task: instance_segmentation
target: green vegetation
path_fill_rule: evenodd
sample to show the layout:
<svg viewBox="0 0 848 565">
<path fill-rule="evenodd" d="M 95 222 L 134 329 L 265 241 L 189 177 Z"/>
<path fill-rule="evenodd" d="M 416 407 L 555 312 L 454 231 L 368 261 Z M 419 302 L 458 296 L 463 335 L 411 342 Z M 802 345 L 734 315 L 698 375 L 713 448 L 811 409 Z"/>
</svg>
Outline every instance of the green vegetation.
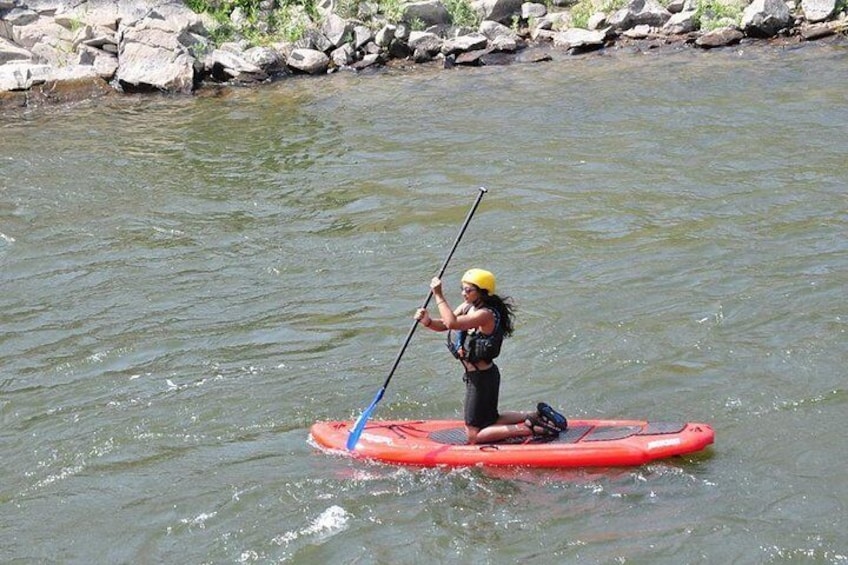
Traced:
<svg viewBox="0 0 848 565">
<path fill-rule="evenodd" d="M 586 29 L 588 28 L 588 22 L 593 13 L 596 11 L 592 5 L 591 0 L 584 0 L 573 7 L 571 12 L 572 18 L 572 25 L 575 27 Z"/>
<path fill-rule="evenodd" d="M 719 0 L 699 0 L 695 18 L 698 26 L 701 30 L 708 31 L 731 25 L 740 25 L 743 11 L 738 3 Z"/>
<path fill-rule="evenodd" d="M 697 24 L 703 30 L 710 30 L 730 25 L 740 25 L 743 11 L 740 3 L 733 0 L 699 0 L 695 16 Z M 627 5 L 628 0 L 582 0 L 571 8 L 572 23 L 573 27 L 587 28 L 590 17 L 595 13 L 602 12 L 608 16 Z M 663 6 L 668 5 L 668 0 L 659 0 Z M 837 0 L 847 5 L 848 0 Z"/>
<path fill-rule="evenodd" d="M 186 0 L 186 5 L 195 12 L 209 14 L 216 23 L 216 27 L 210 30 L 211 40 L 216 44 L 242 38 L 255 45 L 264 44 L 279 40 L 294 41 L 302 37 L 311 22 L 317 19 L 318 15 L 314 0 L 288 0 L 278 3 L 278 7 L 268 13 L 262 14 L 259 0 Z M 241 12 L 242 18 L 237 24 L 231 17 L 236 11 Z"/>
<path fill-rule="evenodd" d="M 390 22 L 397 22 L 401 20 L 403 16 L 403 0 L 383 0 L 379 2 L 379 12 L 383 14 Z"/>
<path fill-rule="evenodd" d="M 626 6 L 629 0 L 582 0 L 571 9 L 572 23 L 573 27 L 577 27 L 586 29 L 588 26 L 588 21 L 594 13 L 602 12 L 609 15 Z"/>
<path fill-rule="evenodd" d="M 208 13 L 217 25 L 210 32 L 210 39 L 217 45 L 227 41 L 243 39 L 254 45 L 266 44 L 276 41 L 295 41 L 301 38 L 309 28 L 320 19 L 315 0 L 278 0 L 276 9 L 263 13 L 260 9 L 260 0 L 186 0 L 187 6 L 197 13 Z M 358 17 L 361 6 L 367 3 L 373 4 L 378 12 L 390 22 L 399 22 L 403 18 L 404 0 L 337 0 L 336 11 L 340 16 L 348 18 Z M 479 17 L 470 4 L 470 0 L 443 0 L 453 23 L 459 26 L 476 27 L 480 22 Z M 425 25 L 421 21 L 408 22 L 413 29 L 422 29 Z M 241 18 L 236 24 L 231 17 L 235 11 L 241 12 Z"/>
<path fill-rule="evenodd" d="M 478 15 L 471 6 L 468 0 L 443 0 L 446 8 L 451 17 L 452 24 L 459 26 L 478 27 L 480 23 L 480 19 Z"/>
</svg>

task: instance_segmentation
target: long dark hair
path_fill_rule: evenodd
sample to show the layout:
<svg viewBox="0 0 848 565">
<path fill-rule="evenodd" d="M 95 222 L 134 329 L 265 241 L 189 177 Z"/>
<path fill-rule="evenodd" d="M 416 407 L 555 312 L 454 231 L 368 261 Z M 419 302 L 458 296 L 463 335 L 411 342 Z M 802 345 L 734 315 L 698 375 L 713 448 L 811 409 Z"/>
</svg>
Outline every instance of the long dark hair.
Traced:
<svg viewBox="0 0 848 565">
<path fill-rule="evenodd" d="M 512 335 L 514 328 L 514 314 L 515 308 L 511 297 L 501 297 L 496 294 L 489 294 L 486 289 L 479 289 L 479 293 L 482 299 L 484 306 L 494 309 L 498 312 L 500 319 L 500 327 L 504 337 L 508 337 Z"/>
</svg>

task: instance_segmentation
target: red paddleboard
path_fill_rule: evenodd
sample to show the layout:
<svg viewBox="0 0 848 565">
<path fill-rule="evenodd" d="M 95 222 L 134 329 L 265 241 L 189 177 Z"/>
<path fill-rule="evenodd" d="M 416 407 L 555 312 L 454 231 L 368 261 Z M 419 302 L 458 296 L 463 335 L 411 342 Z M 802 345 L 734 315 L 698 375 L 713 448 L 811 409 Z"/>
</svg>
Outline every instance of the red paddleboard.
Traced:
<svg viewBox="0 0 848 565">
<path fill-rule="evenodd" d="M 568 430 L 553 438 L 521 438 L 498 443 L 467 445 L 463 422 L 456 420 L 377 421 L 366 424 L 354 450 L 348 451 L 345 446 L 354 421 L 316 422 L 311 429 L 311 437 L 319 447 L 362 458 L 397 464 L 428 466 L 518 466 L 555 468 L 566 467 L 597 467 L 638 466 L 652 461 L 701 451 L 714 442 L 714 431 L 711 426 L 701 423 L 652 422 L 633 420 L 569 420 Z"/>
</svg>

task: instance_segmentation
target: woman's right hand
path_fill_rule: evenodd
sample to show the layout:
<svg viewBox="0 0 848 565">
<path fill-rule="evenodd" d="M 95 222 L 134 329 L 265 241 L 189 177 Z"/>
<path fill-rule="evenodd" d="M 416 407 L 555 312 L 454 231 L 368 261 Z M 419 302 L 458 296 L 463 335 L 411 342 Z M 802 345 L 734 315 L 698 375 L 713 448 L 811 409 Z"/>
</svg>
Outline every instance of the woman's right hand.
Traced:
<svg viewBox="0 0 848 565">
<path fill-rule="evenodd" d="M 442 280 L 438 277 L 433 277 L 431 280 L 430 287 L 433 292 L 434 296 L 440 297 L 443 295 L 442 286 Z"/>
<path fill-rule="evenodd" d="M 427 327 L 431 324 L 431 320 L 429 314 L 427 310 L 423 308 L 417 308 L 414 318 L 420 323 L 426 327 Z"/>
</svg>

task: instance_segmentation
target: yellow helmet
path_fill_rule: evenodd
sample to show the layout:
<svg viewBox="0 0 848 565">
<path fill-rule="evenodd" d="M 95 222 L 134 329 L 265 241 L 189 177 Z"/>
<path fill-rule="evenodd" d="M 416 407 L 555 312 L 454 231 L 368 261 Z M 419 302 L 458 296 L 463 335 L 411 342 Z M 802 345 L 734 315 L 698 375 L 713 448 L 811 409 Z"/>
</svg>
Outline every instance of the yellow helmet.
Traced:
<svg viewBox="0 0 848 565">
<path fill-rule="evenodd" d="M 464 283 L 469 283 L 474 285 L 481 289 L 485 289 L 490 295 L 495 293 L 496 285 L 495 277 L 491 272 L 477 268 L 473 268 L 465 272 L 460 281 Z"/>
</svg>

